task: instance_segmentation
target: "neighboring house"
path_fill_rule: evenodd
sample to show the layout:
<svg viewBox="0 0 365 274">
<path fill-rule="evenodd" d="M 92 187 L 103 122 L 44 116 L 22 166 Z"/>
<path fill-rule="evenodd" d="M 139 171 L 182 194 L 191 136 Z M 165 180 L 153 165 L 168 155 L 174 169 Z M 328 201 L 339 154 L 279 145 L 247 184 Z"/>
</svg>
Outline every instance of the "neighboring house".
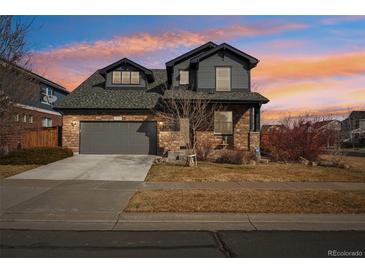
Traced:
<svg viewBox="0 0 365 274">
<path fill-rule="evenodd" d="M 62 100 L 69 93 L 64 87 L 41 76 L 18 66 L 12 65 L 14 73 L 18 73 L 24 76 L 25 81 L 24 86 L 24 96 L 17 97 L 9 108 L 0 119 L 1 132 L 0 135 L 0 150 L 6 152 L 14 150 L 22 147 L 22 137 L 25 131 L 34 130 L 50 127 L 62 126 L 62 114 L 54 110 L 54 105 L 58 100 Z"/>
<path fill-rule="evenodd" d="M 352 111 L 349 116 L 349 117 L 342 121 L 342 130 L 345 131 L 350 131 L 358 129 L 365 129 L 365 111 Z"/>
<path fill-rule="evenodd" d="M 344 141 L 344 143 L 351 143 L 352 145 L 361 146 L 365 145 L 365 111 L 352 111 L 349 116 L 349 117 L 342 121 L 342 137 Z"/>
<path fill-rule="evenodd" d="M 184 144 L 181 131 L 166 126 L 153 110 L 157 106 L 159 101 L 174 98 L 191 99 L 202 99 L 225 106 L 225 110 L 214 113 L 214 128 L 197 132 L 197 142 L 209 141 L 218 149 L 222 143 L 228 144 L 229 148 L 248 150 L 258 147 L 260 142 L 260 111 L 261 105 L 267 103 L 268 99 L 256 92 L 251 92 L 251 70 L 258 64 L 259 60 L 225 43 L 219 45 L 209 42 L 178 57 L 166 63 L 166 69 L 148 69 L 126 58 L 120 60 L 104 68 L 98 70 L 94 73 L 62 101 L 57 104 L 56 108 L 63 113 L 63 146 L 71 148 L 74 152 L 108 154 L 162 154 L 168 151 L 178 151 Z"/>
<path fill-rule="evenodd" d="M 342 122 L 334 119 L 335 120 L 327 120 L 315 122 L 313 126 L 318 129 L 325 130 L 327 133 L 327 148 L 335 146 L 338 147 L 339 144 L 341 139 L 341 132 Z"/>
</svg>

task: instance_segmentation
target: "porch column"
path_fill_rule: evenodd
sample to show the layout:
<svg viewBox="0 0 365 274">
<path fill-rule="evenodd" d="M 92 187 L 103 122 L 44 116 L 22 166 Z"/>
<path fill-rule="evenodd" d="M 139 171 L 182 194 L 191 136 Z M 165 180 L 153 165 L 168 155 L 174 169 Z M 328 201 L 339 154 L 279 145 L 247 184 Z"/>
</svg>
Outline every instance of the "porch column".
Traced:
<svg viewBox="0 0 365 274">
<path fill-rule="evenodd" d="M 258 106 L 254 106 L 254 132 L 259 132 L 260 130 L 260 111 L 261 105 L 256 105 Z"/>
</svg>

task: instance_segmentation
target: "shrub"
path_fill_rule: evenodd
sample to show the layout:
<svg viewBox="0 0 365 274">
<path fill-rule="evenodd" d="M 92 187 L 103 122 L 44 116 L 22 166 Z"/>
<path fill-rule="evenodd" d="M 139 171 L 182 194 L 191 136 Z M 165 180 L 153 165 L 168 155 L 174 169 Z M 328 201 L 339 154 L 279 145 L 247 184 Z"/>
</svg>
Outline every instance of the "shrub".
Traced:
<svg viewBox="0 0 365 274">
<path fill-rule="evenodd" d="M 261 143 L 261 147 L 264 152 L 269 154 L 275 161 L 299 161 L 301 157 L 302 157 L 310 161 L 315 161 L 322 152 L 327 144 L 328 137 L 332 132 L 323 127 L 318 127 L 315 122 L 307 120 L 303 118 L 297 119 L 287 119 L 283 124 L 273 127 L 266 132 L 262 134 Z"/>
<path fill-rule="evenodd" d="M 211 155 L 214 150 L 214 146 L 213 146 L 212 142 L 211 142 L 207 140 L 203 140 L 205 141 L 198 142 L 196 146 L 196 151 L 197 159 L 201 161 L 206 161 L 210 155 Z"/>
<path fill-rule="evenodd" d="M 216 161 L 218 163 L 239 164 L 247 164 L 249 161 L 254 159 L 255 157 L 253 153 L 249 151 L 237 150 L 224 149 L 217 158 Z"/>
<path fill-rule="evenodd" d="M 73 156 L 73 151 L 67 148 L 55 147 L 33 147 L 35 148 L 23 149 L 11 152 L 5 156 L 0 157 L 0 164 L 2 165 L 13 164 L 11 165 L 34 164 L 46 164 L 60 160 L 68 157 Z"/>
</svg>

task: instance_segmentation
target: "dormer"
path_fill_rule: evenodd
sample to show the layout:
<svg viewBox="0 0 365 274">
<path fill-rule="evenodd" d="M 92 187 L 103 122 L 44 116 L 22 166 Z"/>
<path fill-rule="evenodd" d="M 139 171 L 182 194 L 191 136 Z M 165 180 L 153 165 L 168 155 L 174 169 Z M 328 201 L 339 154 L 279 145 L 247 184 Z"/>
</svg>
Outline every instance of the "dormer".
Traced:
<svg viewBox="0 0 365 274">
<path fill-rule="evenodd" d="M 124 58 L 104 68 L 99 70 L 99 73 L 104 76 L 105 80 L 105 88 L 132 89 L 142 89 L 146 88 L 147 84 L 154 82 L 154 76 L 152 71 L 134 62 L 127 58 Z"/>
</svg>

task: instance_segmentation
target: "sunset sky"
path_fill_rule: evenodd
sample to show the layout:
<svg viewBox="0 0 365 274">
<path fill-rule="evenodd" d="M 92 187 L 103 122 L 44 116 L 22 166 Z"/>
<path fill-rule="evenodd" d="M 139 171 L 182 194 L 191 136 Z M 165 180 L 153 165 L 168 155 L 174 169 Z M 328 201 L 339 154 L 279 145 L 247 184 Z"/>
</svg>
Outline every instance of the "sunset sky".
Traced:
<svg viewBox="0 0 365 274">
<path fill-rule="evenodd" d="M 164 68 L 165 62 L 208 41 L 219 43 L 226 42 L 259 59 L 260 63 L 251 71 L 255 89 L 270 99 L 270 103 L 263 107 L 263 115 L 265 122 L 272 122 L 290 114 L 307 113 L 329 115 L 342 117 L 352 110 L 365 109 L 365 16 L 36 16 L 29 38 L 30 47 L 33 54 L 32 61 L 34 71 L 63 85 L 71 91 L 96 70 L 122 58 L 127 57 L 149 68 Z M 21 20 L 30 20 L 30 17 L 22 17 Z"/>
</svg>

